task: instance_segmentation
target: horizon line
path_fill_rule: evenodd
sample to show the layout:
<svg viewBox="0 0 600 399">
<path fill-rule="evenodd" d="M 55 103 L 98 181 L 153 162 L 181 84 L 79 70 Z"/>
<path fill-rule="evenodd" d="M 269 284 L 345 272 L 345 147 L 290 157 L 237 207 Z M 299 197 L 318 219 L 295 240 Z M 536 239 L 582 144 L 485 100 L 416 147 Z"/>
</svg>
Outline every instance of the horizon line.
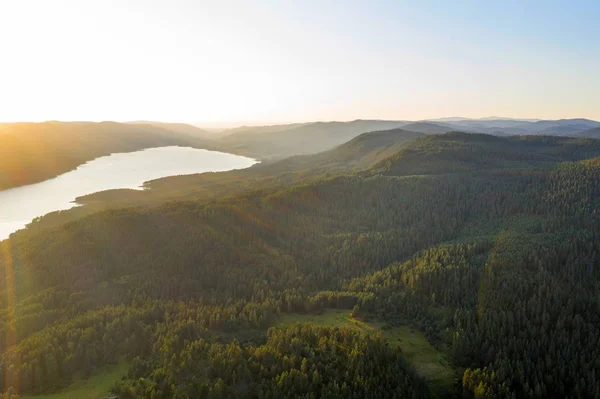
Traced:
<svg viewBox="0 0 600 399">
<path fill-rule="evenodd" d="M 552 119 L 550 118 L 536 118 L 493 116 L 473 117 L 451 116 L 436 117 L 423 119 L 369 118 L 339 119 L 326 120 L 322 119 L 299 121 L 195 121 L 148 119 L 114 120 L 109 119 L 101 120 L 65 120 L 61 119 L 33 120 L 0 121 L 0 124 L 52 123 L 111 123 L 132 124 L 154 123 L 177 124 L 185 124 L 197 127 L 203 127 L 211 129 L 226 129 L 239 127 L 288 125 L 297 124 L 326 123 L 345 123 L 363 121 L 415 122 L 448 122 L 464 120 L 487 121 L 499 120 L 531 122 L 544 121 L 576 120 L 583 119 L 598 122 L 600 121 L 592 118 L 584 117 L 564 117 Z"/>
</svg>

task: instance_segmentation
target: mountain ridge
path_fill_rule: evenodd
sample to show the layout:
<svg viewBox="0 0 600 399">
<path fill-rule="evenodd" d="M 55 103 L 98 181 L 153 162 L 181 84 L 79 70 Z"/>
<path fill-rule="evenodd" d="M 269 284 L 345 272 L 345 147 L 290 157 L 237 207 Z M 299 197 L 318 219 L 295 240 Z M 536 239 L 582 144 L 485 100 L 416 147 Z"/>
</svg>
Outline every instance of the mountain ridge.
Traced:
<svg viewBox="0 0 600 399">
<path fill-rule="evenodd" d="M 118 152 L 131 152 L 147 148 L 174 145 L 181 145 L 199 148 L 213 148 L 211 142 L 201 138 L 151 125 L 129 125 L 110 121 L 100 122 L 52 122 L 7 124 L 0 128 L 0 189 L 6 189 L 43 181 L 69 171 L 86 162 L 98 157 Z"/>
<path fill-rule="evenodd" d="M 407 365 L 395 370 L 387 369 L 384 384 L 401 381 L 404 397 L 432 397 L 435 386 L 414 374 L 399 351 L 393 356 L 382 342 L 333 326 L 278 326 L 279 317 L 322 313 L 329 308 L 346 310 L 354 321 L 375 320 L 387 331 L 407 325 L 423 334 L 455 374 L 455 380 L 435 390 L 437 398 L 479 394 L 524 397 L 536 395 L 589 396 L 600 388 L 585 367 L 600 356 L 600 324 L 597 295 L 600 285 L 600 140 L 546 136 L 506 137 L 455 132 L 435 136 L 395 129 L 364 134 L 324 154 L 298 157 L 301 172 L 321 157 L 343 170 L 322 173 L 282 184 L 268 168 L 289 174 L 289 166 L 275 162 L 240 171 L 212 175 L 233 177 L 215 180 L 215 184 L 237 186 L 259 171 L 274 184 L 259 187 L 250 182 L 248 191 L 224 191 L 215 198 L 159 201 L 154 204 L 107 209 L 47 229 L 25 229 L 0 242 L 0 274 L 11 277 L 0 281 L 0 370 L 9 377 L 0 381 L 2 392 L 40 393 L 69 384 L 74 375 L 89 375 L 124 357 L 131 361 L 127 376 L 115 384 L 113 392 L 140 397 L 200 396 L 204 392 L 250 397 L 282 388 L 268 382 L 293 373 L 296 380 L 320 386 L 323 378 L 339 378 L 324 368 L 317 370 L 298 354 L 317 353 L 325 359 L 339 359 L 349 373 L 361 368 L 357 355 L 368 352 L 381 355 L 369 361 L 369 369 L 384 370 L 383 364 Z M 346 352 L 339 343 L 370 342 Z M 355 172 L 351 165 L 366 156 L 363 169 Z M 394 152 L 372 165 L 381 153 L 393 146 Z M 265 383 L 264 374 L 276 366 L 278 371 Z M 299 392 L 296 384 L 287 384 L 293 396 Z M 185 190 L 206 186 L 197 180 Z M 513 373 L 521 367 L 527 370 L 521 375 Z M 322 337 L 334 337 L 328 345 Z"/>
</svg>

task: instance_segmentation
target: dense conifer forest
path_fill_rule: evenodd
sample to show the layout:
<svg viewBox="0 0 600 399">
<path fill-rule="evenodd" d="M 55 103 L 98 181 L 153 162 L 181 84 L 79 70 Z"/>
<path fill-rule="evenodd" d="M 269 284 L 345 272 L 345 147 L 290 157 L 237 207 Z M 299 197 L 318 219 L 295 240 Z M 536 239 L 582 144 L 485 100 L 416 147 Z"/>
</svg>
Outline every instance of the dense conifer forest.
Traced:
<svg viewBox="0 0 600 399">
<path fill-rule="evenodd" d="M 504 137 L 456 132 L 429 136 L 397 130 L 365 134 L 329 152 L 260 165 L 244 171 L 227 172 L 219 187 L 213 174 L 153 182 L 142 207 L 127 203 L 63 223 L 52 223 L 18 232 L 0 243 L 0 381 L 5 398 L 56 391 L 82 375 L 90 376 L 106 365 L 127 361 L 130 370 L 112 389 L 119 398 L 423 398 L 437 396 L 463 398 L 600 398 L 600 140 L 542 136 Z M 400 351 L 380 336 L 367 336 L 346 328 L 277 324 L 283 314 L 316 314 L 329 308 L 348 309 L 357 320 L 379 320 L 390 326 L 413 325 L 442 353 L 446 353 L 458 375 L 454 385 L 440 393 L 433 390 Z"/>
</svg>

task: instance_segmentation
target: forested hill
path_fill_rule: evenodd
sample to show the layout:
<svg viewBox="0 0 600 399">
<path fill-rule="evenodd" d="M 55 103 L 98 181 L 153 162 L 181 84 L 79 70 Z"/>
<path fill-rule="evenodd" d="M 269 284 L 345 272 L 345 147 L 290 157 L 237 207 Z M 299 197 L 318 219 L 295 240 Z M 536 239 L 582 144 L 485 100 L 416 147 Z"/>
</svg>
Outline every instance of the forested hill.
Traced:
<svg viewBox="0 0 600 399">
<path fill-rule="evenodd" d="M 93 123 L 89 122 L 45 122 L 41 123 L 18 123 L 4 124 L 0 126 L 0 190 L 38 182 L 57 176 L 95 158 L 117 152 L 129 152 L 147 148 L 174 145 L 191 146 L 201 148 L 212 148 L 213 146 L 205 139 L 182 132 L 148 124 L 142 125 L 131 125 L 112 122 Z"/>
<path fill-rule="evenodd" d="M 239 154 L 244 154 L 263 159 L 282 159 L 289 155 L 306 154 L 330 149 L 366 131 L 398 126 L 406 122 L 383 121 L 321 122 L 268 127 L 240 128 L 221 134 L 222 139 L 195 126 L 179 123 L 167 123 L 147 121 L 136 121 L 127 123 L 105 122 L 98 123 L 80 122 L 9 123 L 0 125 L 0 190 L 38 182 L 57 176 L 95 158 L 117 152 L 128 152 L 153 147 L 177 145 L 219 150 Z M 420 124 L 414 128 L 431 129 L 427 124 Z"/>
<path fill-rule="evenodd" d="M 38 233 L 23 231 L 0 243 L 0 308 L 2 391 L 43 392 L 68 383 L 78 372 L 91 373 L 103 365 L 125 359 L 131 360 L 128 377 L 113 388 L 118 397 L 176 398 L 199 397 L 367 397 L 428 397 L 432 383 L 417 375 L 401 354 L 377 337 L 372 340 L 345 329 L 303 326 L 275 327 L 282 314 L 310 313 L 333 307 L 349 309 L 355 318 L 381 320 L 389 327 L 407 324 L 415 325 L 441 353 L 445 353 L 458 374 L 455 385 L 440 394 L 461 397 L 594 397 L 600 394 L 600 141 L 549 137 L 498 138 L 493 136 L 452 133 L 415 138 L 364 170 L 319 178 L 207 203 L 192 201 L 168 202 L 157 207 L 108 210 Z M 394 133 L 382 132 L 359 137 L 347 145 L 369 155 L 377 140 L 385 144 Z"/>
<path fill-rule="evenodd" d="M 500 170 L 507 169 L 518 170 L 524 168 L 551 166 L 557 162 L 578 160 L 597 156 L 600 146 L 600 141 L 582 138 L 521 136 L 499 137 L 481 134 L 472 134 L 457 132 L 452 132 L 444 135 L 430 136 L 410 143 L 393 155 L 381 161 L 374 168 L 386 174 L 399 175 L 440 174 L 462 172 L 475 172 L 487 170 Z"/>
<path fill-rule="evenodd" d="M 365 170 L 395 153 L 405 145 L 415 139 L 423 136 L 422 133 L 397 128 L 389 130 L 375 131 L 361 134 L 354 138 L 330 150 L 314 154 L 293 156 L 285 159 L 271 162 L 264 162 L 246 170 L 233 171 L 216 175 L 212 174 L 166 178 L 150 182 L 148 188 L 159 190 L 173 190 L 173 186 L 183 192 L 195 185 L 204 185 L 206 178 L 211 176 L 220 181 L 227 180 L 233 177 L 251 179 L 254 187 L 262 187 L 266 185 L 256 182 L 260 178 L 268 180 L 268 185 L 273 186 L 273 179 L 278 184 L 284 184 L 297 183 L 308 178 L 338 173 Z"/>
<path fill-rule="evenodd" d="M 600 139 L 600 127 L 599 127 L 597 128 L 596 128 L 577 133 L 576 136 L 581 137 L 587 137 L 596 139 Z"/>
<path fill-rule="evenodd" d="M 552 120 L 523 120 L 502 118 L 466 119 L 459 118 L 455 120 L 444 120 L 435 122 L 444 126 L 451 127 L 455 130 L 475 132 L 499 135 L 544 135 L 573 136 L 577 135 L 586 130 L 600 127 L 600 122 L 583 118 Z"/>
<path fill-rule="evenodd" d="M 128 205 L 178 199 L 211 200 L 217 198 L 230 197 L 256 190 L 291 185 L 303 181 L 345 173 L 360 172 L 372 167 L 375 173 L 400 175 L 437 174 L 481 170 L 485 169 L 550 167 L 557 162 L 592 157 L 598 153 L 598 142 L 590 139 L 524 136 L 502 137 L 454 132 L 426 137 L 422 134 L 399 128 L 388 130 L 365 133 L 331 150 L 312 155 L 296 156 L 274 162 L 264 162 L 246 170 L 164 178 L 149 182 L 144 192 L 113 192 L 92 194 L 80 200 L 84 203 L 111 205 Z"/>
<path fill-rule="evenodd" d="M 473 132 L 493 133 L 498 135 L 525 134 L 545 134 L 598 138 L 597 128 L 600 122 L 581 119 L 530 122 L 510 120 L 461 120 L 448 122 L 430 121 L 411 122 L 407 121 L 361 120 L 346 122 L 318 122 L 271 126 L 241 127 L 214 134 L 188 124 L 141 121 L 127 123 L 105 122 L 98 123 L 84 122 L 0 123 L 0 190 L 41 181 L 69 171 L 94 158 L 116 152 L 125 152 L 166 145 L 180 145 L 217 150 L 254 157 L 269 163 L 291 156 L 308 155 L 331 150 L 366 132 L 394 129 L 429 135 L 442 134 L 457 130 Z M 328 165 L 326 173 L 339 172 L 340 168 L 330 169 Z M 319 166 L 328 162 L 320 160 Z"/>
<path fill-rule="evenodd" d="M 218 173 L 209 173 L 181 176 L 174 176 L 147 182 L 145 191 L 131 190 L 114 190 L 92 194 L 78 199 L 80 203 L 97 207 L 129 206 L 138 204 L 154 204 L 158 201 L 183 200 L 196 200 L 207 201 L 227 197 L 231 197 L 258 190 L 271 189 L 275 187 L 292 185 L 302 181 L 364 170 L 394 154 L 405 145 L 424 134 L 398 128 L 394 129 L 364 133 L 349 141 L 331 150 L 315 154 L 294 156 L 279 161 L 263 162 L 247 169 Z M 49 224 L 57 216 L 44 218 L 39 224 Z M 85 209 L 78 209 L 75 213 L 85 212 Z M 68 216 L 63 214 L 63 218 Z"/>
<path fill-rule="evenodd" d="M 316 122 L 306 124 L 276 127 L 272 128 L 264 127 L 250 128 L 223 132 L 218 144 L 234 152 L 264 159 L 279 159 L 295 155 L 309 154 L 329 150 L 365 132 L 397 128 L 409 123 L 402 121 L 356 120 L 349 122 Z"/>
<path fill-rule="evenodd" d="M 152 126 L 161 128 L 175 132 L 180 133 L 194 137 L 200 138 L 208 140 L 215 138 L 213 134 L 196 126 L 188 124 L 182 123 L 171 123 L 152 121 L 131 121 L 133 122 L 126 122 L 131 125 L 148 126 Z"/>
</svg>

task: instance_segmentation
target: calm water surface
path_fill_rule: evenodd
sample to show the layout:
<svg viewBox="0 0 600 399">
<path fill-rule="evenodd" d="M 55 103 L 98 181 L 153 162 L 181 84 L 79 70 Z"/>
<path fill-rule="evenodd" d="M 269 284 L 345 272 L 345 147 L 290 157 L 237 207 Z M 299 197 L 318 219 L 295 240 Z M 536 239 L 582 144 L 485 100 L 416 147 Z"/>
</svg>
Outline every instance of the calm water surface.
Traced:
<svg viewBox="0 0 600 399">
<path fill-rule="evenodd" d="M 11 233 L 23 228 L 35 218 L 54 211 L 65 210 L 77 205 L 73 202 L 77 197 L 105 190 L 123 188 L 138 189 L 146 181 L 169 176 L 247 168 L 257 162 L 252 159 L 225 153 L 182 147 L 161 147 L 129 153 L 120 153 L 98 158 L 83 165 L 74 170 L 49 180 L 39 183 L 7 190 L 0 191 L 0 240 L 7 238 Z"/>
</svg>

